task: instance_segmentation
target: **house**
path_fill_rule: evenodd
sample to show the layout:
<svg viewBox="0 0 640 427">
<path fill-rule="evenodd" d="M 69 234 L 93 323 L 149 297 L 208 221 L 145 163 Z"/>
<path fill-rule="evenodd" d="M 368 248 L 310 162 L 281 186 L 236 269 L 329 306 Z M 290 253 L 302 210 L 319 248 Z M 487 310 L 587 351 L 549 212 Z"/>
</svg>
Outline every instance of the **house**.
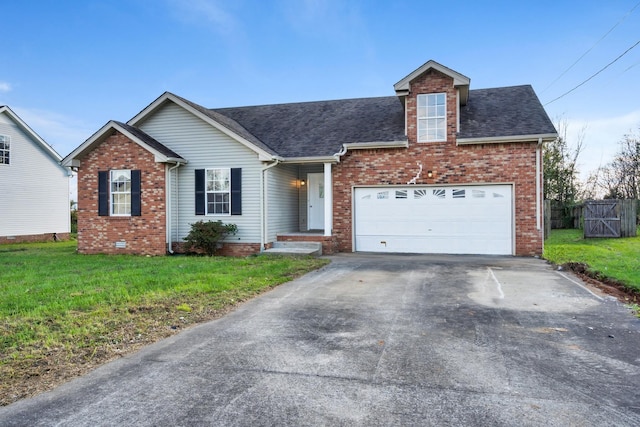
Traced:
<svg viewBox="0 0 640 427">
<path fill-rule="evenodd" d="M 0 244 L 30 241 L 41 241 L 57 239 L 68 239 L 70 231 L 70 206 L 69 187 L 70 171 L 60 164 L 61 156 L 37 134 L 16 114 L 7 106 L 0 106 L 0 181 L 2 185 L 2 203 L 0 203 Z"/>
<path fill-rule="evenodd" d="M 558 135 L 530 85 L 470 90 L 470 78 L 430 60 L 394 85 L 395 96 L 230 108 L 205 108 L 169 92 L 163 94 L 126 123 L 110 121 L 63 160 L 63 165 L 78 169 L 79 217 L 78 248 L 81 253 L 131 253 L 160 255 L 178 250 L 192 223 L 201 220 L 220 220 L 238 225 L 238 233 L 225 241 L 224 253 L 238 255 L 255 253 L 272 246 L 276 241 L 321 241 L 325 253 L 361 251 L 376 252 L 529 255 L 543 253 L 541 146 Z"/>
</svg>

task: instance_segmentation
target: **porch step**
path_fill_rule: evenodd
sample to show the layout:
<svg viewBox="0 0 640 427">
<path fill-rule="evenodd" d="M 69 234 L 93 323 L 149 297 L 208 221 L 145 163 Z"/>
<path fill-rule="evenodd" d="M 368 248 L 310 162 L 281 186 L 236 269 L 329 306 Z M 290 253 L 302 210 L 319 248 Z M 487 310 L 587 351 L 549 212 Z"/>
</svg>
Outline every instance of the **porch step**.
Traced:
<svg viewBox="0 0 640 427">
<path fill-rule="evenodd" d="M 322 244 L 319 242 L 274 242 L 273 247 L 264 251 L 264 253 L 268 254 L 291 255 L 301 255 L 322 256 Z"/>
</svg>

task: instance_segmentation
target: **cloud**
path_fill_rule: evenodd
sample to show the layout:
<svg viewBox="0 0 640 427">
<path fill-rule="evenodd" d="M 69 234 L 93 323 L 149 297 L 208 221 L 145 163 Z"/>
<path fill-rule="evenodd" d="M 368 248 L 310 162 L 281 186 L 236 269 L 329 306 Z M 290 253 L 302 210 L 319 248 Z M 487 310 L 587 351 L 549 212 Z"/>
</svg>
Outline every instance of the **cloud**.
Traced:
<svg viewBox="0 0 640 427">
<path fill-rule="evenodd" d="M 10 84 L 6 82 L 0 81 L 0 93 L 4 93 L 8 92 L 12 90 L 12 88 Z"/>
<path fill-rule="evenodd" d="M 192 0 L 188 1 L 180 0 L 168 0 L 169 4 L 178 15 L 178 18 L 190 22 L 200 22 L 206 24 L 212 24 L 209 28 L 223 35 L 228 36 L 236 32 L 238 24 L 233 15 L 225 10 L 217 0 Z"/>
</svg>

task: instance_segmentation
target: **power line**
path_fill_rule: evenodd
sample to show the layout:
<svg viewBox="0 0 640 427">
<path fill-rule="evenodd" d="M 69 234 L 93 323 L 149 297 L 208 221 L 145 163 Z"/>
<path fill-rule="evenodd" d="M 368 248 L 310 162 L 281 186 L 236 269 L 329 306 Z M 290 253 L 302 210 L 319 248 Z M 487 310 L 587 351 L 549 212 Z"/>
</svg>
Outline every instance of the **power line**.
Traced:
<svg viewBox="0 0 640 427">
<path fill-rule="evenodd" d="M 580 87 L 595 77 L 610 66 L 616 62 L 634 48 L 640 44 L 640 40 L 633 45 L 615 59 L 591 76 L 570 90 L 561 95 L 554 99 L 544 104 L 544 106 L 548 105 L 562 98 Z"/>
<path fill-rule="evenodd" d="M 606 33 L 592 46 L 584 53 L 572 64 L 554 80 L 546 87 L 540 92 L 542 94 L 554 84 L 576 65 L 580 61 L 591 51 L 607 36 L 620 24 L 640 5 L 640 1 L 630 10 Z"/>
</svg>

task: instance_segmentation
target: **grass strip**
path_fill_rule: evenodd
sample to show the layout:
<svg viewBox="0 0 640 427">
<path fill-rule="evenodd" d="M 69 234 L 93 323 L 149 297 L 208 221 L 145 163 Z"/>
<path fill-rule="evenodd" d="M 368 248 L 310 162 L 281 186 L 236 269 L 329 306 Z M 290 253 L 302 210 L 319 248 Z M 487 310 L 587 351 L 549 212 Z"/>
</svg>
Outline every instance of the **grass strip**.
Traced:
<svg viewBox="0 0 640 427">
<path fill-rule="evenodd" d="M 0 406 L 47 389 L 116 357 L 173 334 L 189 325 L 219 317 L 237 304 L 273 287 L 327 264 L 325 259 L 258 256 L 239 258 L 176 256 L 168 257 L 152 257 L 121 255 L 78 255 L 75 241 L 64 242 L 0 246 Z"/>
<path fill-rule="evenodd" d="M 635 292 L 640 292 L 640 236 L 627 238 L 596 238 L 584 239 L 582 230 L 553 230 L 545 243 L 544 258 L 556 264 L 561 265 L 572 263 L 586 264 L 589 275 L 593 277 L 618 283 Z"/>
</svg>

